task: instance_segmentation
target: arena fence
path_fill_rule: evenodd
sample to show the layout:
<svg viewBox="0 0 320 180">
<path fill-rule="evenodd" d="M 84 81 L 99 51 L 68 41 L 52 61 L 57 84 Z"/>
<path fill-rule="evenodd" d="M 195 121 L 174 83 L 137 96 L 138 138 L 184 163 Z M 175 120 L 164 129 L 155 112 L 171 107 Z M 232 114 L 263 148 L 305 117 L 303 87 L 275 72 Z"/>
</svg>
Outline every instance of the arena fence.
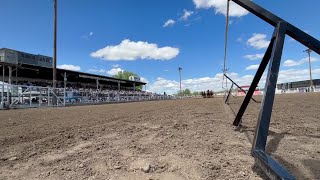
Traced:
<svg viewBox="0 0 320 180">
<path fill-rule="evenodd" d="M 35 86 L 28 86 L 18 85 L 4 84 L 0 84 L 0 109 L 30 108 L 47 107 L 60 107 L 72 105 L 88 104 L 111 103 L 126 102 L 159 100 L 172 99 L 172 96 L 143 92 L 134 91 L 130 92 L 124 91 L 111 91 L 107 90 L 103 91 L 91 90 L 84 89 L 82 90 L 78 90 L 62 88 L 43 87 Z"/>
<path fill-rule="evenodd" d="M 225 89 L 224 100 L 226 105 L 227 103 L 228 105 L 229 101 L 230 95 L 234 97 L 235 98 L 237 96 L 238 92 L 242 92 L 245 95 L 248 93 L 235 82 L 229 77 L 225 74 L 224 75 L 226 79 L 227 77 L 227 80 L 231 82 L 231 85 L 229 89 Z M 254 102 L 259 103 L 259 101 L 255 100 L 252 96 L 251 98 Z M 236 86 L 236 88 L 233 87 Z"/>
</svg>

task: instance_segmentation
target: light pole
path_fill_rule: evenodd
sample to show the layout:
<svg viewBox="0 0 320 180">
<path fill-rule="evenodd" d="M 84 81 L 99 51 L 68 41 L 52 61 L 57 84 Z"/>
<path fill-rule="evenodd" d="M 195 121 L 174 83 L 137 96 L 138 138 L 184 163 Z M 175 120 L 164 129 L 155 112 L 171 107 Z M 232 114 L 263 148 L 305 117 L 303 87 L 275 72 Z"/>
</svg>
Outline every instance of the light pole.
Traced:
<svg viewBox="0 0 320 180">
<path fill-rule="evenodd" d="M 57 0 L 54 0 L 54 36 L 53 53 L 53 88 L 56 88 L 56 56 L 57 40 Z"/>
<path fill-rule="evenodd" d="M 313 82 L 312 75 L 311 60 L 310 55 L 312 51 L 311 49 L 308 49 L 304 51 L 304 52 L 308 53 L 308 57 L 309 67 L 310 81 L 310 90 L 312 93 L 314 89 L 313 88 Z"/>
<path fill-rule="evenodd" d="M 177 69 L 179 70 L 180 84 L 180 95 L 182 95 L 182 91 L 181 80 L 181 74 L 182 68 L 180 67 Z"/>
<path fill-rule="evenodd" d="M 57 0 L 54 0 L 54 36 L 53 41 L 54 39 L 53 46 L 53 91 L 55 94 L 56 82 L 56 65 L 57 60 L 56 58 L 57 52 L 56 47 L 57 49 Z M 56 105 L 57 101 L 57 99 L 54 94 L 53 100 L 53 104 Z"/>
</svg>

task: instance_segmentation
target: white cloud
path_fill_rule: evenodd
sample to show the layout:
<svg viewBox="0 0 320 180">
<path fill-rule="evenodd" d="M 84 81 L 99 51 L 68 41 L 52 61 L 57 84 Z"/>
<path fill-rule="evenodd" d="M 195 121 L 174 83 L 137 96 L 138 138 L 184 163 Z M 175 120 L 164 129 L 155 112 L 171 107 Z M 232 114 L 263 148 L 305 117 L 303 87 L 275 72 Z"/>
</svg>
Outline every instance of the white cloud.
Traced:
<svg viewBox="0 0 320 180">
<path fill-rule="evenodd" d="M 119 68 L 113 68 L 105 72 L 107 73 L 107 74 L 112 76 L 117 74 L 122 71 L 125 71 L 123 69 Z"/>
<path fill-rule="evenodd" d="M 179 49 L 177 48 L 170 47 L 168 46 L 159 48 L 157 44 L 153 44 L 146 42 L 139 41 L 137 42 L 131 41 L 128 39 L 124 39 L 119 45 L 111 46 L 106 46 L 106 47 L 96 51 L 96 52 L 91 53 L 91 57 L 98 58 L 110 61 L 114 61 L 125 60 L 131 61 L 139 59 L 143 59 L 164 60 L 170 60 L 176 57 L 179 53 Z"/>
<path fill-rule="evenodd" d="M 88 40 L 95 34 L 93 32 L 89 32 L 89 33 L 82 36 L 80 37 Z"/>
<path fill-rule="evenodd" d="M 221 14 L 226 15 L 227 7 L 227 0 L 193 0 L 193 1 L 196 6 L 196 8 L 203 8 L 207 9 L 212 8 L 214 9 L 216 14 Z M 230 1 L 229 14 L 229 16 L 234 17 L 240 17 L 248 14 L 249 12 L 243 8 L 232 1 Z"/>
<path fill-rule="evenodd" d="M 219 73 L 212 77 L 205 77 L 188 79 L 182 80 L 182 90 L 187 88 L 193 91 L 204 91 L 208 90 L 219 91 L 224 90 L 221 88 L 222 84 L 222 80 L 223 74 Z M 174 94 L 178 92 L 180 88 L 179 87 L 179 81 L 167 79 L 160 77 L 153 82 L 147 85 L 147 90 L 152 92 L 161 93 L 165 92 L 168 94 Z M 309 78 L 309 69 L 291 69 L 289 70 L 283 70 L 279 71 L 278 83 L 291 82 L 295 81 L 308 80 Z M 241 76 L 235 72 L 231 72 L 226 74 L 239 85 L 242 86 L 251 84 L 254 76 L 249 74 Z M 262 77 L 258 85 L 259 88 L 264 88 L 267 73 L 265 72 Z M 320 78 L 320 69 L 313 69 L 312 72 L 314 78 Z M 229 81 L 228 83 L 229 87 L 231 84 Z"/>
<path fill-rule="evenodd" d="M 166 27 L 171 26 L 175 24 L 175 21 L 171 19 L 167 20 L 164 24 L 163 27 Z"/>
<path fill-rule="evenodd" d="M 296 61 L 297 60 L 288 60 L 284 61 L 283 67 L 284 66 L 286 67 L 299 66 L 307 62 L 309 62 L 307 61 L 309 60 L 307 56 L 306 58 L 304 58 L 300 60 Z M 313 62 L 317 61 L 317 59 L 313 57 L 310 57 L 310 61 Z"/>
<path fill-rule="evenodd" d="M 114 68 L 119 68 L 121 66 L 119 64 L 115 64 L 111 66 Z"/>
<path fill-rule="evenodd" d="M 116 68 L 117 67 L 113 67 L 113 68 L 109 70 L 101 69 L 92 69 L 92 68 L 87 71 L 91 73 L 105 74 L 113 76 L 114 75 L 118 74 L 118 72 L 123 71 L 124 71 L 124 70 L 118 67 Z"/>
<path fill-rule="evenodd" d="M 282 70 L 279 72 L 278 83 L 290 82 L 306 80 L 309 80 L 310 76 L 309 75 L 309 69 L 291 69 L 287 70 Z M 320 69 L 313 69 L 312 72 L 313 78 L 320 78 Z"/>
<path fill-rule="evenodd" d="M 254 54 L 250 55 L 245 55 L 244 58 L 251 60 L 255 60 L 262 59 L 264 55 L 265 54 Z"/>
<path fill-rule="evenodd" d="M 257 70 L 259 66 L 259 64 L 254 64 L 256 65 L 251 65 L 245 68 L 245 70 Z"/>
<path fill-rule="evenodd" d="M 267 35 L 265 34 L 254 33 L 251 38 L 248 39 L 247 42 L 248 45 L 257 49 L 262 49 L 267 48 L 270 42 L 271 41 L 266 40 Z"/>
<path fill-rule="evenodd" d="M 141 82 L 149 83 L 148 79 L 144 78 L 145 77 L 140 77 Z"/>
<path fill-rule="evenodd" d="M 218 73 L 213 77 L 209 77 L 195 78 L 182 80 L 182 88 L 184 89 L 188 88 L 192 91 L 204 91 L 208 90 L 221 91 L 222 79 L 223 74 L 222 73 Z M 180 88 L 179 82 L 175 80 L 170 80 L 163 78 L 159 77 L 152 83 L 147 86 L 148 90 L 148 91 L 160 93 L 166 92 L 168 94 L 174 94 L 178 92 Z M 236 73 L 232 72 L 227 75 L 237 82 L 240 85 L 249 85 L 253 79 L 253 75 L 247 75 L 239 77 L 240 76 Z M 229 85 L 231 84 L 229 81 Z"/>
<path fill-rule="evenodd" d="M 62 69 L 70 70 L 75 71 L 80 71 L 81 69 L 81 67 L 79 66 L 64 64 L 62 65 L 58 65 L 57 68 Z"/>
<path fill-rule="evenodd" d="M 243 40 L 243 38 L 241 37 L 239 37 L 235 40 L 238 42 L 242 42 Z"/>
<path fill-rule="evenodd" d="M 185 9 L 184 8 L 184 13 L 181 17 L 180 19 L 184 20 L 188 20 L 188 19 L 194 12 L 193 11 L 189 11 Z"/>
</svg>

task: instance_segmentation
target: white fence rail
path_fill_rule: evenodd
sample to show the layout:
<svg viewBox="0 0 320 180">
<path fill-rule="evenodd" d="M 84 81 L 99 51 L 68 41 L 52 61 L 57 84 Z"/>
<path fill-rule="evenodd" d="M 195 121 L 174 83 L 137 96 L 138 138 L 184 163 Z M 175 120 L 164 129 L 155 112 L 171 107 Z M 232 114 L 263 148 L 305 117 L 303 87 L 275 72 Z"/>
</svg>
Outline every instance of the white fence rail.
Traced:
<svg viewBox="0 0 320 180">
<path fill-rule="evenodd" d="M 51 107 L 56 107 L 69 105 L 84 104 L 112 103 L 121 102 L 143 101 L 158 100 L 171 99 L 171 96 L 154 94 L 150 93 L 133 91 L 129 92 L 123 91 L 107 91 L 79 90 L 60 88 L 45 87 L 31 86 L 15 85 L 5 84 L 0 84 L 0 109 L 21 108 Z"/>
</svg>

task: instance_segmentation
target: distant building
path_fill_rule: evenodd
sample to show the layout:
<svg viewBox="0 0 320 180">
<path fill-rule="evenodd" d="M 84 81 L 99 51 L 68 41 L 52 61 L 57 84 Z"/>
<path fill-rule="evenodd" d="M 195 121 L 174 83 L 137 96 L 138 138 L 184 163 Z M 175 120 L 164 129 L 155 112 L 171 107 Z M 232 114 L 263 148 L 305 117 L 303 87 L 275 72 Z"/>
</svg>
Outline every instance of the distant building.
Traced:
<svg viewBox="0 0 320 180">
<path fill-rule="evenodd" d="M 310 90 L 310 80 L 305 80 L 303 81 L 297 81 L 293 82 L 281 83 L 277 84 L 277 89 L 278 93 L 281 92 L 309 92 Z M 316 91 L 319 91 L 320 87 L 320 79 L 313 79 L 313 84 Z"/>
<path fill-rule="evenodd" d="M 51 57 L 46 56 L 42 55 L 37 55 L 23 52 L 6 48 L 1 48 L 0 51 L 0 62 L 11 64 L 17 64 L 15 65 L 22 64 L 31 65 L 35 66 L 46 67 L 51 68 L 53 63 L 53 58 Z"/>
</svg>

